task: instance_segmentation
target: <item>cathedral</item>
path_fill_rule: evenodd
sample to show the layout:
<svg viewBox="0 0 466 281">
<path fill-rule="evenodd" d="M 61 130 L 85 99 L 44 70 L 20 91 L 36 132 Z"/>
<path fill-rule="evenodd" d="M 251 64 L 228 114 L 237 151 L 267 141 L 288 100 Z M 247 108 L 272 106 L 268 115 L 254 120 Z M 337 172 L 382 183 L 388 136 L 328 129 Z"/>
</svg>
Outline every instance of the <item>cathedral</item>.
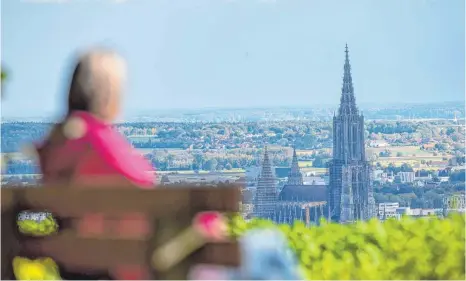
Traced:
<svg viewBox="0 0 466 281">
<path fill-rule="evenodd" d="M 269 219 L 277 223 L 285 223 L 290 224 L 299 219 L 309 225 L 317 222 L 321 217 L 325 215 L 326 205 L 327 189 L 325 185 L 303 185 L 303 177 L 299 167 L 295 148 L 293 151 L 293 158 L 287 182 L 279 193 L 276 186 L 276 180 L 273 174 L 267 148 L 265 146 L 262 168 L 258 181 L 254 203 L 254 216 L 260 218 Z"/>
<path fill-rule="evenodd" d="M 375 216 L 375 204 L 371 181 L 371 167 L 365 156 L 364 118 L 357 108 L 354 94 L 348 50 L 346 45 L 343 81 L 339 110 L 333 117 L 333 158 L 329 164 L 330 181 L 328 186 L 316 185 L 303 185 L 303 177 L 299 168 L 296 150 L 293 150 L 293 159 L 287 183 L 280 192 L 278 192 L 269 157 L 267 147 L 265 149 L 261 171 L 258 181 L 254 203 L 254 213 L 255 217 L 270 219 L 278 223 L 291 223 L 296 220 L 301 220 L 307 225 L 318 222 L 321 217 L 340 223 L 349 223 L 359 220 L 366 220 Z"/>
</svg>

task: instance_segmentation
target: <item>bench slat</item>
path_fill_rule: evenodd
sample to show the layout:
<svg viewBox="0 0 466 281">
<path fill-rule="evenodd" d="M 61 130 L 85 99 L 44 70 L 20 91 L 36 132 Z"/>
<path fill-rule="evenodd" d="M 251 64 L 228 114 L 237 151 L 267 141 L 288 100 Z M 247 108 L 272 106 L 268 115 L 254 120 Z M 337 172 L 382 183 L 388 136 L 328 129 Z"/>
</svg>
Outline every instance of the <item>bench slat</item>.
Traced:
<svg viewBox="0 0 466 281">
<path fill-rule="evenodd" d="M 62 217 L 80 217 L 86 213 L 99 212 L 105 213 L 110 216 L 117 216 L 129 211 L 134 211 L 149 214 L 153 217 L 163 217 L 172 216 L 181 211 L 187 206 L 194 206 L 200 210 L 214 210 L 222 212 L 236 212 L 239 208 L 240 192 L 238 187 L 229 185 L 218 188 L 177 188 L 146 190 L 136 188 L 132 189 L 84 189 L 69 187 L 19 188 L 2 188 L 2 205 L 10 205 L 11 198 L 16 198 L 33 209 L 43 209 Z"/>
<path fill-rule="evenodd" d="M 150 266 L 148 262 L 149 252 L 152 248 L 147 240 L 142 239 L 138 240 L 98 238 L 82 238 L 76 237 L 72 232 L 64 232 L 58 235 L 40 239 L 29 239 L 23 242 L 23 249 L 22 253 L 35 256 L 41 256 L 45 255 L 53 259 L 60 264 L 66 265 L 66 268 L 70 270 L 86 270 L 90 268 L 94 270 L 106 270 L 115 266 L 125 264 Z M 200 263 L 224 265 L 229 266 L 238 266 L 240 261 L 239 252 L 239 247 L 237 241 L 227 241 L 229 242 L 214 243 L 208 244 L 196 253 L 196 262 Z"/>
</svg>

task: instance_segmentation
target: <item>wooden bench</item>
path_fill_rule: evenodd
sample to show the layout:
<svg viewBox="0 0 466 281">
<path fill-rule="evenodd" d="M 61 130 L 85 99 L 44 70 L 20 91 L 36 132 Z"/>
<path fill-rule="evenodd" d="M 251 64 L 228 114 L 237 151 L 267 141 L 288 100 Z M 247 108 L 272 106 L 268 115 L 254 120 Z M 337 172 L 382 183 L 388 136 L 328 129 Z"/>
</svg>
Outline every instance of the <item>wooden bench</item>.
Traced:
<svg viewBox="0 0 466 281">
<path fill-rule="evenodd" d="M 152 264 L 151 257 L 155 249 L 162 245 L 190 226 L 193 218 L 197 213 L 205 211 L 238 212 L 240 199 L 240 187 L 232 185 L 223 185 L 207 188 L 196 187 L 189 186 L 173 186 L 151 190 L 144 190 L 136 188 L 88 189 L 66 186 L 51 186 L 34 188 L 10 187 L 2 187 L 1 192 L 2 230 L 2 264 L 1 275 L 2 279 L 14 279 L 11 262 L 14 257 L 19 255 L 33 258 L 23 245 L 29 243 L 41 243 L 48 251 L 43 255 L 50 257 L 62 266 L 89 272 L 108 269 L 123 264 L 137 264 L 149 268 L 153 279 L 186 279 L 190 267 L 197 264 L 212 264 L 230 266 L 238 266 L 240 261 L 239 248 L 236 241 L 208 243 L 169 269 L 162 272 L 155 269 Z M 135 238 L 122 238 L 105 235 L 94 237 L 81 237 L 70 222 L 90 213 L 102 213 L 109 217 L 117 217 L 129 212 L 143 213 L 150 221 L 151 233 L 147 237 Z M 16 220 L 18 213 L 23 210 L 47 211 L 60 221 L 60 231 L 54 235 L 41 238 L 25 237 L 19 233 Z"/>
</svg>

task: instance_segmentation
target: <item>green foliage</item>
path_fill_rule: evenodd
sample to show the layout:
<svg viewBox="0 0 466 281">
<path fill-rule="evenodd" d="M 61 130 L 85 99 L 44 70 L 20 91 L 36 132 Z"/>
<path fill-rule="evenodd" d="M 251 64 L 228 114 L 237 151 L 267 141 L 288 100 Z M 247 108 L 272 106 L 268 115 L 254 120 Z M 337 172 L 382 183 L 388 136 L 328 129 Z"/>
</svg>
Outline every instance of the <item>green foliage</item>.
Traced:
<svg viewBox="0 0 466 281">
<path fill-rule="evenodd" d="M 401 221 L 389 220 L 384 223 L 376 220 L 347 225 L 332 224 L 322 221 L 320 226 L 307 228 L 303 223 L 297 222 L 293 226 L 285 225 L 275 225 L 270 221 L 254 220 L 248 223 L 239 217 L 234 217 L 230 222 L 230 231 L 232 236 L 236 237 L 242 235 L 247 229 L 269 227 L 277 227 L 283 231 L 288 238 L 291 247 L 295 252 L 308 279 L 359 280 L 465 280 L 465 217 L 461 215 L 454 215 L 446 219 L 430 218 L 416 219 L 404 217 Z"/>
<path fill-rule="evenodd" d="M 48 236 L 58 231 L 58 225 L 55 220 L 50 213 L 44 220 L 39 221 L 30 219 L 18 220 L 17 223 L 19 231 L 24 234 L 34 236 Z"/>
<path fill-rule="evenodd" d="M 444 219 L 433 217 L 418 219 L 406 217 L 400 221 L 394 220 L 389 220 L 384 223 L 376 220 L 345 225 L 329 223 L 322 220 L 321 225 L 308 228 L 302 222 L 297 222 L 292 226 L 283 224 L 278 225 L 266 220 L 254 220 L 247 222 L 238 216 L 231 218 L 229 230 L 232 237 L 240 237 L 246 230 L 258 228 L 278 228 L 287 236 L 290 246 L 296 254 L 307 279 L 334 280 L 465 280 L 465 216 L 456 214 Z M 18 226 L 23 233 L 38 236 L 45 236 L 54 233 L 57 229 L 57 224 L 50 215 L 40 223 L 29 220 L 18 221 Z"/>
</svg>

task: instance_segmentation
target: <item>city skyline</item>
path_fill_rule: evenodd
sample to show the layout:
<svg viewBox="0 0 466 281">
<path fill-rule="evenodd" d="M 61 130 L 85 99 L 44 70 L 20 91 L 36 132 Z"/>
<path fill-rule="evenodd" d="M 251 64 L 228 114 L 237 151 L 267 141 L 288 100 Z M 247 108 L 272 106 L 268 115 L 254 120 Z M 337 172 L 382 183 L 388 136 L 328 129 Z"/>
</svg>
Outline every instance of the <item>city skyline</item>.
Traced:
<svg viewBox="0 0 466 281">
<path fill-rule="evenodd" d="M 101 44 L 116 47 L 128 60 L 130 74 L 124 110 L 127 117 L 144 111 L 168 109 L 235 108 L 312 106 L 318 104 L 337 105 L 341 84 L 341 58 L 347 42 L 355 63 L 353 67 L 358 104 L 370 103 L 464 101 L 464 1 L 391 1 L 387 2 L 353 1 L 349 3 L 338 1 L 155 1 L 133 0 L 118 4 L 111 1 L 83 2 L 69 1 L 64 4 L 11 1 L 2 4 L 2 62 L 12 74 L 5 88 L 7 94 L 2 109 L 2 116 L 28 117 L 32 115 L 48 117 L 63 111 L 67 79 L 63 79 L 71 57 L 80 48 Z M 79 20 L 86 14 L 86 21 Z"/>
</svg>

